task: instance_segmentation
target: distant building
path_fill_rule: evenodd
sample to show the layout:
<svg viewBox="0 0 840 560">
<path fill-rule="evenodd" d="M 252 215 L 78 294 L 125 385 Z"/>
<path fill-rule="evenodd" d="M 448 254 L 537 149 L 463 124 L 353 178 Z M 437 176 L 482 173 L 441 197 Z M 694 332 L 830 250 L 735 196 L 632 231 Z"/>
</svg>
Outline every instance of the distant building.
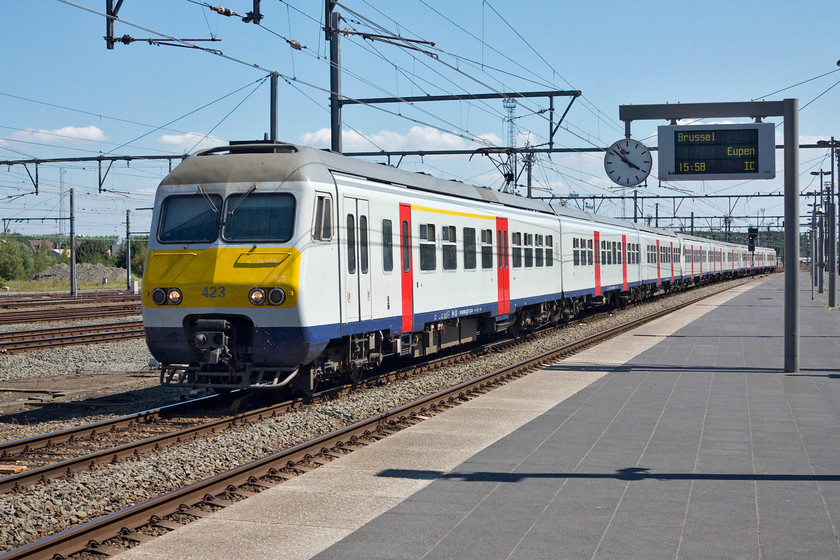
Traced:
<svg viewBox="0 0 840 560">
<path fill-rule="evenodd" d="M 38 240 L 28 240 L 27 242 L 30 248 L 35 252 L 40 251 L 42 246 L 46 245 L 53 252 L 56 248 L 55 244 L 50 241 Z"/>
</svg>

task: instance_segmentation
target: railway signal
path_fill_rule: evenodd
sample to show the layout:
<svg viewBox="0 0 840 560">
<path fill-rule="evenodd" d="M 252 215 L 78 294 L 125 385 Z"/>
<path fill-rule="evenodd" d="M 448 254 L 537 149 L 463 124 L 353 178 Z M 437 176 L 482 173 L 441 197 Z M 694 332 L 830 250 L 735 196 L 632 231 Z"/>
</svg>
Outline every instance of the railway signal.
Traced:
<svg viewBox="0 0 840 560">
<path fill-rule="evenodd" d="M 758 234 L 758 227 L 748 227 L 748 249 L 751 253 L 755 251 L 755 244 Z"/>
</svg>

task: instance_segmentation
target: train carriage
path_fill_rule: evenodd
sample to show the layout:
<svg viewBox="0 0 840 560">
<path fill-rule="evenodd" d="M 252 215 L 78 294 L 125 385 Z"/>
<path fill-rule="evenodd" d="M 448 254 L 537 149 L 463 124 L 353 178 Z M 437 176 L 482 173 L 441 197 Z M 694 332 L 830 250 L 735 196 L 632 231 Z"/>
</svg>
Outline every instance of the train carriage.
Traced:
<svg viewBox="0 0 840 560">
<path fill-rule="evenodd" d="M 620 304 L 679 285 L 678 278 L 698 280 L 705 274 L 722 272 L 722 245 L 577 211 L 484 188 L 403 171 L 318 150 L 286 144 L 253 143 L 205 150 L 189 157 L 163 180 L 157 191 L 142 296 L 147 346 L 160 364 L 163 384 L 223 388 L 295 386 L 307 393 L 338 376 L 353 378 L 391 356 L 423 356 L 503 330 L 515 334 L 567 319 L 589 305 Z M 775 251 L 761 250 L 741 267 L 766 271 L 775 267 Z M 703 270 L 710 248 L 716 256 Z"/>
</svg>

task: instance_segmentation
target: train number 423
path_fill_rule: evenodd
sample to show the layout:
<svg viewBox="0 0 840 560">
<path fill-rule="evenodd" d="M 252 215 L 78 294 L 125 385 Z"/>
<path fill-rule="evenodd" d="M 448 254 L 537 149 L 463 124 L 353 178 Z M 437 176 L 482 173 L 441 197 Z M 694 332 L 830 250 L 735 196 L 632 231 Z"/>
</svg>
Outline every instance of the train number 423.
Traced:
<svg viewBox="0 0 840 560">
<path fill-rule="evenodd" d="M 225 298 L 225 286 L 205 286 L 201 294 L 206 298 Z"/>
</svg>

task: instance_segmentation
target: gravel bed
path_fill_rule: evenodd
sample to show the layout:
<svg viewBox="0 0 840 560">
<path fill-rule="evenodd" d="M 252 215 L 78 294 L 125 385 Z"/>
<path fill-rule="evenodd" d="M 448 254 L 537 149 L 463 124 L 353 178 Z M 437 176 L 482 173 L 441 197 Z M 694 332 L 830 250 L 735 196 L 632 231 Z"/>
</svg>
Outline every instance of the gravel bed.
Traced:
<svg viewBox="0 0 840 560">
<path fill-rule="evenodd" d="M 333 401 L 168 448 L 156 453 L 115 464 L 99 465 L 91 471 L 28 488 L 19 493 L 0 496 L 0 552 L 6 551 L 88 520 L 120 510 L 160 494 L 209 477 L 318 436 L 474 377 L 478 374 L 494 370 L 587 335 L 705 293 L 716 292 L 746 280 L 737 280 L 723 284 L 710 286 L 632 308 L 592 324 L 577 323 L 548 337 L 503 353 L 491 354 L 468 364 L 455 365 L 438 370 L 422 377 L 364 391 Z M 97 346 L 86 346 L 78 351 L 92 353 L 84 362 L 89 364 L 93 361 L 103 367 L 136 367 L 139 359 L 144 366 L 147 352 L 141 342 L 119 344 L 129 354 L 125 356 L 116 350 L 117 344 L 109 344 L 107 350 L 94 350 Z M 64 368 L 67 359 L 50 360 L 43 354 L 41 363 L 55 363 Z"/>
<path fill-rule="evenodd" d="M 119 316 L 105 317 L 94 319 L 86 319 L 45 322 L 20 323 L 6 324 L 0 325 L 0 332 L 19 332 L 30 331 L 53 328 L 65 328 L 73 326 L 80 326 L 98 324 L 103 324 L 123 322 L 127 323 L 142 320 L 142 315 L 139 314 L 131 316 Z M 0 372 L 6 369 L 0 362 Z M 1 317 L 3 312 L 0 312 Z"/>
<path fill-rule="evenodd" d="M 56 349 L 35 350 L 0 356 L 0 382 L 75 373 L 86 373 L 128 371 L 136 371 L 148 367 L 151 356 L 144 339 L 139 339 L 100 344 L 66 346 Z"/>
</svg>

